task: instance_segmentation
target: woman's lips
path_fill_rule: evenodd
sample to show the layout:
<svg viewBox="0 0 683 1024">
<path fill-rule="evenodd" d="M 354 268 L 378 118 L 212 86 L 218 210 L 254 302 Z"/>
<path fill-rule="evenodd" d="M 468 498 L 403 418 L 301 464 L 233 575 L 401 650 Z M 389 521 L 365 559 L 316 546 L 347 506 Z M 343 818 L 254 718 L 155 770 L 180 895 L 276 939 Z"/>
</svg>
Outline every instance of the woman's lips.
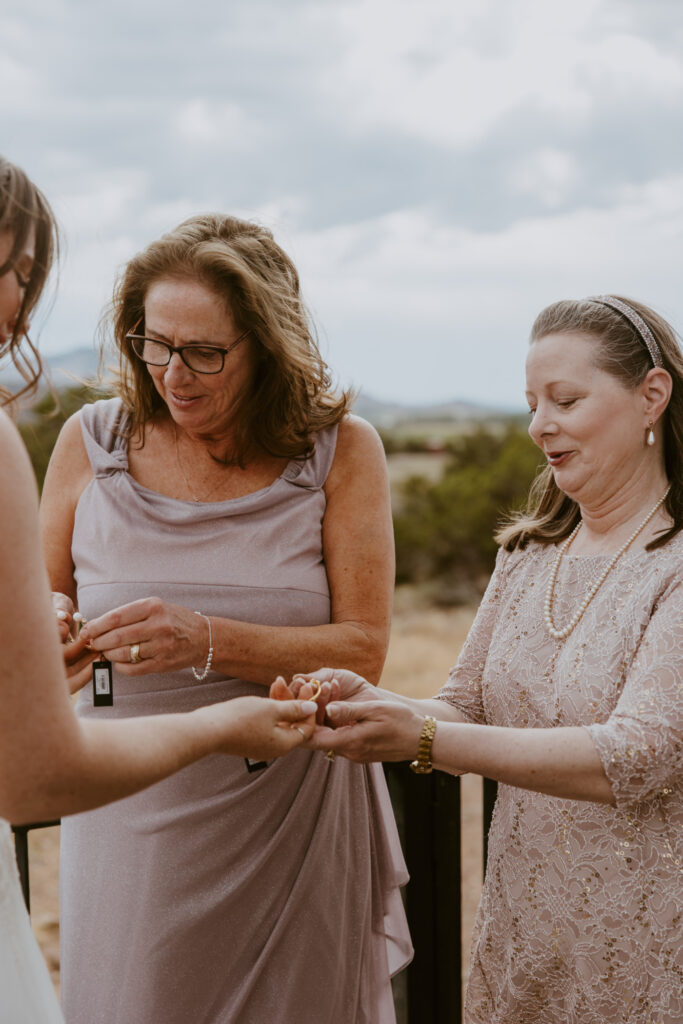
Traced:
<svg viewBox="0 0 683 1024">
<path fill-rule="evenodd" d="M 547 452 L 546 456 L 549 463 L 552 467 L 557 467 L 564 464 L 569 459 L 573 453 L 572 451 L 556 451 L 552 452 Z"/>
<path fill-rule="evenodd" d="M 169 391 L 167 393 L 167 400 L 179 408 L 188 408 L 197 401 L 198 401 L 200 396 L 187 396 L 179 395 L 173 392 Z"/>
</svg>

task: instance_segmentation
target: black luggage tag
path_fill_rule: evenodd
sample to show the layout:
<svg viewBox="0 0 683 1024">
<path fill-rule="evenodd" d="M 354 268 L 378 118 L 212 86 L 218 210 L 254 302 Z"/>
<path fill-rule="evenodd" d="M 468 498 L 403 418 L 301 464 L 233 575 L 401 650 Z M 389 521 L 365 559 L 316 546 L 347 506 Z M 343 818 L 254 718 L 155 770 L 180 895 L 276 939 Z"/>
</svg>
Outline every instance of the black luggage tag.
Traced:
<svg viewBox="0 0 683 1024">
<path fill-rule="evenodd" d="M 109 706 L 113 706 L 113 678 L 111 661 L 110 663 L 102 654 L 97 661 L 93 662 L 92 671 L 93 695 L 93 705 L 96 707 Z"/>
<path fill-rule="evenodd" d="M 268 761 L 258 761 L 247 758 L 244 758 L 245 762 L 248 772 L 252 773 L 266 768 L 268 767 Z"/>
</svg>

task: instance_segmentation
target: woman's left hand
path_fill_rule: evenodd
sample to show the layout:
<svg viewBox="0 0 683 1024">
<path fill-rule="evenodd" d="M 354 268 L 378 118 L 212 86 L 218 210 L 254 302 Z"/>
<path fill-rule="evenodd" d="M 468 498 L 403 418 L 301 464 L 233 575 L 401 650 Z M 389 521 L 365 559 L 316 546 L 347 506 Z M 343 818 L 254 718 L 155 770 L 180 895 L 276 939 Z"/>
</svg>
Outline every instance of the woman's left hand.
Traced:
<svg viewBox="0 0 683 1024">
<path fill-rule="evenodd" d="M 326 720 L 332 723 L 332 727 L 317 725 L 314 734 L 307 744 L 311 748 L 338 753 L 353 761 L 362 762 L 413 760 L 417 755 L 419 742 L 425 719 L 408 706 L 391 702 L 372 700 L 372 701 L 333 703 L 326 707 Z"/>
<path fill-rule="evenodd" d="M 81 631 L 81 637 L 90 642 L 93 650 L 104 653 L 121 674 L 132 676 L 172 671 L 194 666 L 201 670 L 207 662 L 209 643 L 209 629 L 205 618 L 183 607 L 166 602 L 155 596 L 126 604 L 88 621 Z M 136 663 L 135 655 L 141 660 Z"/>
</svg>

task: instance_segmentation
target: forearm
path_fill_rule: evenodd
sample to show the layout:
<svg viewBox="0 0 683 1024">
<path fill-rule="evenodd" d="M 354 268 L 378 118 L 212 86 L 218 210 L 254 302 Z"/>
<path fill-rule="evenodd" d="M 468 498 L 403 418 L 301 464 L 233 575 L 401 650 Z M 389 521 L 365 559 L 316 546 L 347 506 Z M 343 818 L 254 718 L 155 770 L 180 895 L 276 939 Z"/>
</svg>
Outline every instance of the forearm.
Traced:
<svg viewBox="0 0 683 1024">
<path fill-rule="evenodd" d="M 313 626 L 274 626 L 246 623 L 212 617 L 214 655 L 212 668 L 226 675 L 266 685 L 270 685 L 278 674 L 288 679 L 299 673 L 313 672 L 324 665 L 335 664 L 343 665 L 375 684 L 379 679 L 386 655 L 388 636 L 384 630 L 355 623 L 335 623 Z"/>
<path fill-rule="evenodd" d="M 210 707 L 195 712 L 154 716 L 109 722 L 99 721 L 78 721 L 71 733 L 68 748 L 61 744 L 52 757 L 49 750 L 36 754 L 20 775 L 9 781 L 4 794 L 12 793 L 10 804 L 3 807 L 4 814 L 16 824 L 80 812 L 127 796 L 157 782 L 217 748 L 216 732 L 210 720 Z"/>
<path fill-rule="evenodd" d="M 463 723 L 467 721 L 459 711 L 446 701 L 433 698 L 417 699 L 378 687 L 373 693 L 372 699 L 386 699 L 408 707 L 419 714 L 432 717 L 441 722 L 456 722 Z"/>
<path fill-rule="evenodd" d="M 563 798 L 615 804 L 614 796 L 591 738 L 581 727 L 561 727 L 542 729 L 523 729 L 480 725 L 440 723 L 437 729 L 432 748 L 432 763 L 438 770 L 476 773 L 509 785 Z"/>
</svg>

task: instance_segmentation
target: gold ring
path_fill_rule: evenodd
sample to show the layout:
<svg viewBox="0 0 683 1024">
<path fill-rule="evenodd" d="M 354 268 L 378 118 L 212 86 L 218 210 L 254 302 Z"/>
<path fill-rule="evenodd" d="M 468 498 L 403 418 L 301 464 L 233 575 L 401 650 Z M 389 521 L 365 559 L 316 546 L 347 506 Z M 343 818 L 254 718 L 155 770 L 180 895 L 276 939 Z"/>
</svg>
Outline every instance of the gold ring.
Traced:
<svg viewBox="0 0 683 1024">
<path fill-rule="evenodd" d="M 300 733 L 304 740 L 307 738 L 305 733 L 303 729 L 299 726 L 294 726 L 294 729 Z"/>
<path fill-rule="evenodd" d="M 140 643 L 130 644 L 130 660 L 131 664 L 136 664 L 140 663 L 143 659 L 140 655 Z"/>
<path fill-rule="evenodd" d="M 334 750 L 329 750 L 324 754 L 325 758 L 332 762 L 333 761 L 335 760 L 336 755 Z"/>
<path fill-rule="evenodd" d="M 310 685 L 313 685 L 317 686 L 317 689 L 313 696 L 305 698 L 312 701 L 316 701 L 321 691 L 322 685 L 320 681 L 316 679 L 312 679 L 308 681 Z"/>
</svg>

